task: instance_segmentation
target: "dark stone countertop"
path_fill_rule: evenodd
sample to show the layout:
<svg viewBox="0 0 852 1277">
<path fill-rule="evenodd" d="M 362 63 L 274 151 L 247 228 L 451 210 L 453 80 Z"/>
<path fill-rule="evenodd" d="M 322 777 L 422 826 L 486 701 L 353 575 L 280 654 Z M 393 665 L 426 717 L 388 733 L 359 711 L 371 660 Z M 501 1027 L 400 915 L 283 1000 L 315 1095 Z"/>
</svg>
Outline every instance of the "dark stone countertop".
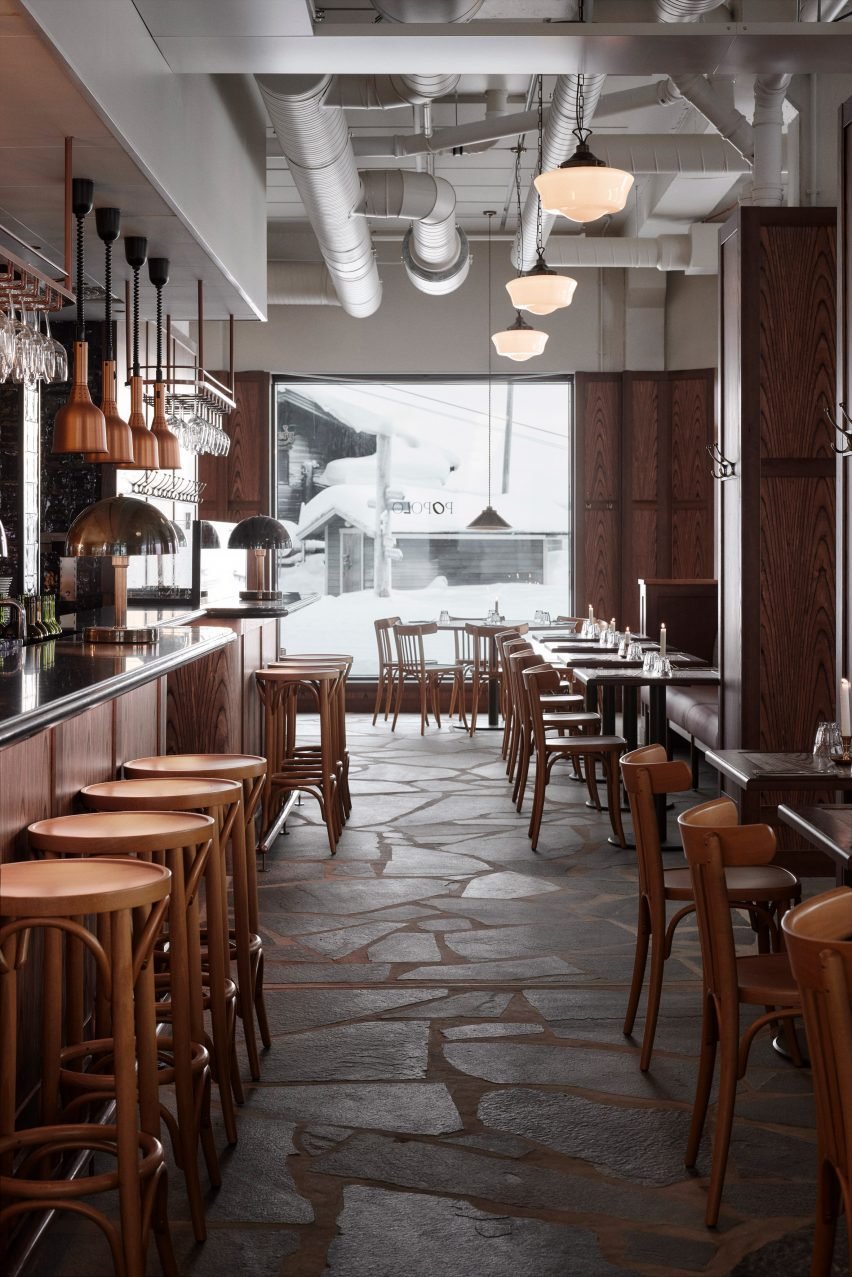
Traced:
<svg viewBox="0 0 852 1277">
<path fill-rule="evenodd" d="M 158 643 L 149 647 L 114 644 L 84 644 L 81 637 L 57 639 L 25 647 L 13 656 L 4 656 L 0 665 L 0 746 L 11 744 L 105 701 L 111 699 L 236 640 L 232 631 L 223 628 L 162 626 Z"/>
<path fill-rule="evenodd" d="M 129 628 L 176 626 L 184 625 L 206 614 L 206 607 L 194 608 L 189 602 L 184 600 L 136 603 L 130 598 L 127 609 L 127 624 Z M 114 608 L 110 606 L 103 606 L 96 609 L 83 610 L 76 613 L 73 618 L 73 626 L 68 627 L 69 634 L 73 630 L 79 632 L 90 626 L 112 626 L 115 620 Z M 69 614 L 64 612 L 66 620 Z"/>
<path fill-rule="evenodd" d="M 206 617 L 226 619 L 280 618 L 302 609 L 317 601 L 320 596 L 316 594 L 301 596 L 284 593 L 281 601 L 270 602 L 231 600 L 213 600 L 203 605 Z"/>
</svg>

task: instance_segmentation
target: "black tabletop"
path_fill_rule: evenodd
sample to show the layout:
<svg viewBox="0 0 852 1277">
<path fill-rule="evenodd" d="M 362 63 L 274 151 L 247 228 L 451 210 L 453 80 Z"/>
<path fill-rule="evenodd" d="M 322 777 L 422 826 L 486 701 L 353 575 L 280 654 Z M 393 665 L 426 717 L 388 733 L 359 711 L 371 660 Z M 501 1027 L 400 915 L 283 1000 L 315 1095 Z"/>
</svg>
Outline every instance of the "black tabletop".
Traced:
<svg viewBox="0 0 852 1277">
<path fill-rule="evenodd" d="M 575 668 L 576 678 L 585 685 L 590 683 L 626 686 L 659 686 L 663 688 L 673 685 L 680 686 L 701 685 L 718 686 L 720 682 L 719 670 L 702 665 L 674 667 L 670 676 L 663 678 L 655 674 L 645 672 L 638 663 L 632 666 L 626 662 L 620 661 L 601 666 Z"/>
<path fill-rule="evenodd" d="M 778 806 L 778 815 L 781 820 L 834 860 L 838 868 L 838 878 L 848 882 L 852 879 L 852 804 L 828 804 L 799 808 L 792 808 L 784 804 Z"/>
<path fill-rule="evenodd" d="M 710 750 L 706 755 L 707 763 L 744 789 L 785 789 L 789 788 L 852 789 L 852 768 L 836 766 L 827 760 L 815 760 L 811 753 L 731 750 Z"/>
<path fill-rule="evenodd" d="M 118 695 L 237 639 L 232 631 L 222 627 L 161 627 L 157 643 L 150 646 L 84 643 L 80 637 L 50 640 L 20 649 L 12 656 L 3 656 L 0 671 L 0 745 L 6 745 Z"/>
</svg>

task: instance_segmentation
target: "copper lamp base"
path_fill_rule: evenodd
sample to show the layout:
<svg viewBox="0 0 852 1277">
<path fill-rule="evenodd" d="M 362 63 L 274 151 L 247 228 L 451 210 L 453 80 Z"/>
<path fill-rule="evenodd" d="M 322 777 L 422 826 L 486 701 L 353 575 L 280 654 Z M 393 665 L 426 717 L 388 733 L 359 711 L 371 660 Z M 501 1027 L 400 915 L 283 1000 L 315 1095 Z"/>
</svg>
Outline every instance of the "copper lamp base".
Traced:
<svg viewBox="0 0 852 1277">
<path fill-rule="evenodd" d="M 277 602 L 282 600 L 282 592 L 278 590 L 244 590 L 240 592 L 239 596 L 242 601 Z"/>
<path fill-rule="evenodd" d="M 158 630 L 154 627 L 97 626 L 84 628 L 83 637 L 85 642 L 94 643 L 117 644 L 152 645 L 158 643 Z"/>
</svg>

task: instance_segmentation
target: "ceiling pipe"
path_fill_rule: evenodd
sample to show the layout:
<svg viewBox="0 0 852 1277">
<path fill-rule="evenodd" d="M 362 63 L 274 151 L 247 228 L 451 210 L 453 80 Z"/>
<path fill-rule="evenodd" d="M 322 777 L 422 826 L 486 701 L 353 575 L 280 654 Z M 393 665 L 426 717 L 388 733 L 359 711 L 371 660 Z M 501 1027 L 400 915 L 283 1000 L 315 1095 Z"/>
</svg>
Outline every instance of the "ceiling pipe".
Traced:
<svg viewBox="0 0 852 1277">
<path fill-rule="evenodd" d="M 354 212 L 368 218 L 408 220 L 412 223 L 404 238 L 402 249 L 404 266 L 411 281 L 420 291 L 433 295 L 444 295 L 458 289 L 468 274 L 470 259 L 467 238 L 455 222 L 456 196 L 451 184 L 442 178 L 407 170 L 374 170 L 360 173 L 364 196 Z"/>
<path fill-rule="evenodd" d="M 717 131 L 735 147 L 745 159 L 752 162 L 754 155 L 754 139 L 752 127 L 744 115 L 720 96 L 707 78 L 702 73 L 672 77 L 671 82 L 677 91 L 711 123 Z"/>
<path fill-rule="evenodd" d="M 335 77 L 326 97 L 324 105 L 348 109 L 383 110 L 429 104 L 436 99 L 452 94 L 460 79 L 459 75 L 385 75 L 373 74 L 364 76 L 344 75 Z"/>
<path fill-rule="evenodd" d="M 648 84 L 639 85 L 632 88 L 605 94 L 599 100 L 595 115 L 597 121 L 613 118 L 632 111 L 682 103 L 684 99 L 670 78 L 664 78 Z"/>
<path fill-rule="evenodd" d="M 487 89 L 486 96 L 485 124 L 496 118 L 504 118 L 508 107 L 509 94 L 505 89 Z M 483 152 L 493 148 L 497 139 L 484 139 L 478 143 L 470 144 L 459 149 L 468 154 L 474 154 Z"/>
<path fill-rule="evenodd" d="M 292 175 L 344 311 L 358 317 L 373 315 L 380 305 L 382 291 L 368 226 L 363 220 L 350 216 L 361 197 L 360 181 L 343 108 L 323 105 L 332 82 L 329 76 L 269 76 L 256 79 Z"/>
<path fill-rule="evenodd" d="M 755 82 L 754 145 L 754 158 L 752 203 L 761 206 L 779 207 L 784 203 L 783 164 L 783 106 L 792 77 L 788 74 L 758 76 Z"/>
<path fill-rule="evenodd" d="M 390 21 L 404 23 L 447 23 L 468 22 L 482 6 L 483 0 L 369 0 L 373 8 L 381 15 Z"/>
<path fill-rule="evenodd" d="M 655 19 L 660 22 L 673 23 L 694 23 L 699 22 L 702 16 L 720 7 L 724 0 L 655 0 Z"/>
<path fill-rule="evenodd" d="M 549 265 L 559 267 L 608 269 L 652 268 L 661 271 L 682 271 L 692 274 L 712 274 L 718 272 L 719 227 L 711 224 L 695 224 L 687 235 L 665 235 L 654 238 L 634 237 L 558 236 L 551 237 L 548 250 Z"/>
<path fill-rule="evenodd" d="M 267 302 L 268 306 L 281 305 L 310 305 L 341 306 L 340 300 L 336 292 L 334 282 L 324 262 L 269 261 L 267 269 Z"/>
<path fill-rule="evenodd" d="M 800 20 L 806 22 L 832 22 L 847 6 L 850 0 L 801 0 L 800 9 Z"/>
<path fill-rule="evenodd" d="M 555 168 L 573 153 L 577 143 L 572 131 L 577 127 L 576 108 L 578 76 L 572 74 L 557 76 L 546 124 L 543 131 L 542 156 L 543 169 L 547 171 Z M 512 262 L 518 270 L 530 270 L 538 256 L 537 239 L 538 193 L 531 182 L 523 207 L 517 243 L 512 253 Z M 586 75 L 584 79 L 584 116 L 586 125 L 590 122 L 596 109 L 606 77 L 605 75 Z M 556 220 L 555 214 L 542 213 L 542 242 L 546 244 Z"/>
<path fill-rule="evenodd" d="M 428 138 L 422 134 L 373 136 L 353 139 L 354 152 L 360 157 L 393 158 L 448 152 L 460 147 L 469 152 L 484 143 L 491 144 L 506 137 L 515 136 L 537 128 L 538 116 L 537 111 L 487 114 L 485 119 L 468 124 L 437 130 Z M 548 113 L 544 112 L 545 121 Z"/>
</svg>

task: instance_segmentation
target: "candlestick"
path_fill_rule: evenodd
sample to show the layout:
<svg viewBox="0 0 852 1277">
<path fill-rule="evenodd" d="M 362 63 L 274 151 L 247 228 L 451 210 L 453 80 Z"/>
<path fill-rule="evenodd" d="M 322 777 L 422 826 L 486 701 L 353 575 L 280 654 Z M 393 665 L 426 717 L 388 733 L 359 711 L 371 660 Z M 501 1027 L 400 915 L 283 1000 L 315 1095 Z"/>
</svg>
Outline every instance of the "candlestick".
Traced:
<svg viewBox="0 0 852 1277">
<path fill-rule="evenodd" d="M 852 735 L 852 699 L 849 698 L 851 689 L 849 679 L 844 678 L 841 680 L 840 697 L 840 724 L 841 736 L 846 737 Z"/>
<path fill-rule="evenodd" d="M 662 623 L 660 629 L 659 654 L 661 658 L 666 658 L 666 641 L 667 637 L 665 624 Z"/>
<path fill-rule="evenodd" d="M 588 618 L 590 622 L 594 622 L 594 611 L 593 606 L 591 603 L 588 607 Z"/>
</svg>

